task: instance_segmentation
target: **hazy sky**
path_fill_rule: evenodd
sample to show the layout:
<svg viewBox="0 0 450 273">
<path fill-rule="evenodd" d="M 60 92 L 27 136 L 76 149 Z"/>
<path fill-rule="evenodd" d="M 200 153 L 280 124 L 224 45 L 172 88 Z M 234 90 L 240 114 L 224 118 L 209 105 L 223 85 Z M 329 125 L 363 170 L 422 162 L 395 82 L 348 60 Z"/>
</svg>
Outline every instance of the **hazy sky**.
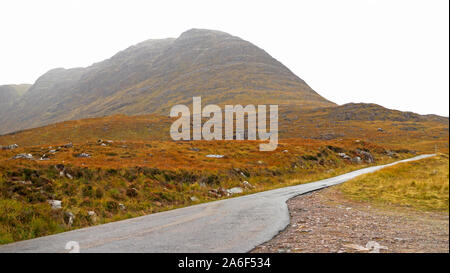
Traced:
<svg viewBox="0 0 450 273">
<path fill-rule="evenodd" d="M 40 75 L 55 67 L 87 66 L 107 58 L 131 45 L 150 38 L 176 37 L 189 28 L 204 28 L 221 30 L 240 37 L 257 45 L 283 63 L 321 95 L 340 104 L 351 102 L 373 102 L 389 108 L 412 111 L 424 114 L 432 113 L 449 116 L 449 0 L 402 1 L 386 0 L 323 1 L 319 0 L 301 1 L 210 1 L 135 1 L 129 0 L 123 1 L 41 0 L 37 1 L 1 0 L 0 5 L 0 84 L 21 83 L 33 83 Z"/>
</svg>

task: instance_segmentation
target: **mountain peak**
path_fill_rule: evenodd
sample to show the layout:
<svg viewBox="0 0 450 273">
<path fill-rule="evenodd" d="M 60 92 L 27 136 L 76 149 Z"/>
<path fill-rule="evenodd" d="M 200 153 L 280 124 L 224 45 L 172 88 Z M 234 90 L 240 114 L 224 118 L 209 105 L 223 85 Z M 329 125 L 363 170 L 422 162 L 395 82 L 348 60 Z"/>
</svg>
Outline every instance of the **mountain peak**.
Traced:
<svg viewBox="0 0 450 273">
<path fill-rule="evenodd" d="M 221 105 L 230 104 L 268 104 L 293 105 L 309 108 L 335 105 L 318 94 L 286 67 L 262 49 L 249 42 L 221 31 L 204 29 L 191 29 L 182 33 L 178 38 L 154 39 L 144 41 L 119 52 L 110 58 L 85 68 L 62 69 L 60 68 L 51 70 L 39 78 L 29 91 L 20 98 L 20 102 L 12 104 L 0 117 L 0 134 L 67 120 L 113 115 L 120 113 L 132 115 L 153 113 L 167 115 L 174 104 L 189 104 L 194 96 L 201 96 L 204 103 Z"/>
</svg>

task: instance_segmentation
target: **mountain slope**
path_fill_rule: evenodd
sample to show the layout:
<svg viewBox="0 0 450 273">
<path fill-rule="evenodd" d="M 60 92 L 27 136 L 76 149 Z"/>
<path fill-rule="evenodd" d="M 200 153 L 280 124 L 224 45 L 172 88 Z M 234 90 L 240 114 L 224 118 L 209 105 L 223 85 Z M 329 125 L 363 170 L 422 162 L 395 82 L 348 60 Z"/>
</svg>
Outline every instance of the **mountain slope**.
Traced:
<svg viewBox="0 0 450 273">
<path fill-rule="evenodd" d="M 120 52 L 109 59 L 85 68 L 54 69 L 41 76 L 20 101 L 10 106 L 0 118 L 0 134 L 44 125 L 66 120 L 104 116 L 119 113 L 131 115 L 153 113 L 168 115 L 170 108 L 179 103 L 190 104 L 193 96 L 202 96 L 203 103 L 228 104 L 288 104 L 311 108 L 336 105 L 323 98 L 314 91 L 303 81 L 282 64 L 258 47 L 237 37 L 218 31 L 194 29 L 185 32 L 176 39 L 148 40 Z"/>
<path fill-rule="evenodd" d="M 8 108 L 15 104 L 19 98 L 27 92 L 31 86 L 30 84 L 21 84 L 17 85 L 0 85 L 0 117 L 4 115 L 6 113 L 7 109 Z"/>
</svg>

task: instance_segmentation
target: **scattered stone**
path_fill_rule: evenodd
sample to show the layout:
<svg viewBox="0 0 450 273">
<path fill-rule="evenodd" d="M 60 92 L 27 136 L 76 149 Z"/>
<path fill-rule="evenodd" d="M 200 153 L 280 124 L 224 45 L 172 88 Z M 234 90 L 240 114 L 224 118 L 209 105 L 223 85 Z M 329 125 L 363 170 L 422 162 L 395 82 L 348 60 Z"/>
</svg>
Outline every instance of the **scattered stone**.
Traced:
<svg viewBox="0 0 450 273">
<path fill-rule="evenodd" d="M 255 187 L 247 181 L 243 181 L 242 183 L 245 188 L 249 188 L 253 189 Z"/>
<path fill-rule="evenodd" d="M 34 158 L 31 154 L 21 153 L 22 154 L 18 154 L 11 159 L 24 159 L 33 160 Z"/>
<path fill-rule="evenodd" d="M 227 190 L 227 191 L 230 195 L 243 193 L 243 189 L 240 187 L 234 187 L 232 188 Z"/>
<path fill-rule="evenodd" d="M 339 156 L 344 159 L 349 159 L 350 161 L 351 157 L 344 153 L 338 153 Z"/>
<path fill-rule="evenodd" d="M 19 147 L 19 145 L 15 144 L 11 144 L 13 145 L 1 146 L 0 144 L 0 148 L 3 150 L 11 150 L 15 149 Z"/>
<path fill-rule="evenodd" d="M 62 201 L 60 200 L 48 200 L 47 202 L 51 205 L 52 209 L 61 209 L 62 207 Z"/>
<path fill-rule="evenodd" d="M 73 148 L 73 146 L 72 142 L 69 143 L 62 146 L 64 148 Z"/>
<path fill-rule="evenodd" d="M 49 160 L 50 160 L 50 158 L 47 154 L 43 154 L 39 159 L 40 161 Z"/>
<path fill-rule="evenodd" d="M 287 150 L 283 150 L 283 153 L 287 153 L 289 151 Z"/>
<path fill-rule="evenodd" d="M 71 212 L 68 211 L 64 213 L 64 219 L 65 223 L 69 226 L 72 226 L 73 222 L 75 218 L 75 215 Z"/>
<path fill-rule="evenodd" d="M 378 128 L 377 131 L 379 132 L 383 132 L 385 131 L 381 128 Z"/>
<path fill-rule="evenodd" d="M 155 201 L 154 203 L 156 206 L 161 207 L 162 205 L 162 203 L 158 201 Z"/>
<path fill-rule="evenodd" d="M 370 163 L 374 163 L 375 162 L 374 158 L 370 152 L 358 149 L 356 149 L 356 151 L 364 160 L 366 162 L 370 164 Z"/>
<path fill-rule="evenodd" d="M 73 177 L 71 174 L 70 174 L 66 172 L 65 174 L 67 178 L 71 179 L 72 181 Z"/>
<path fill-rule="evenodd" d="M 190 200 L 193 202 L 198 202 L 199 200 L 197 197 L 193 196 L 189 198 L 191 199 Z"/>
<path fill-rule="evenodd" d="M 388 247 L 384 246 L 381 246 L 378 242 L 374 241 L 370 241 L 366 244 L 366 248 L 371 251 L 368 252 L 373 253 L 379 253 L 381 249 L 382 250 L 388 250 Z"/>
<path fill-rule="evenodd" d="M 361 164 L 362 163 L 362 159 L 358 156 L 357 156 L 353 158 L 352 159 L 353 164 L 354 163 Z"/>
<path fill-rule="evenodd" d="M 83 153 L 79 154 L 75 157 L 82 158 L 89 158 L 92 156 L 90 154 L 86 153 Z"/>
<path fill-rule="evenodd" d="M 97 221 L 97 213 L 96 215 L 95 211 L 88 211 L 88 216 L 89 216 L 91 221 L 94 223 L 98 222 Z"/>
<path fill-rule="evenodd" d="M 211 154 L 207 154 L 209 155 L 206 155 L 206 157 L 211 158 L 222 158 L 225 156 L 223 155 Z"/>
<path fill-rule="evenodd" d="M 213 189 L 208 192 L 208 193 L 214 197 L 219 198 L 222 196 L 219 194 L 217 189 Z"/>
<path fill-rule="evenodd" d="M 124 204 L 120 203 L 119 202 L 119 206 L 118 204 L 120 210 L 126 210 L 126 206 Z"/>
<path fill-rule="evenodd" d="M 261 165 L 264 164 L 264 163 L 265 162 L 261 161 L 256 162 Z"/>
<path fill-rule="evenodd" d="M 199 149 L 194 147 L 192 147 L 190 148 L 188 149 L 192 151 L 198 152 L 201 150 Z"/>
<path fill-rule="evenodd" d="M 360 245 L 356 244 L 346 244 L 342 246 L 344 247 L 353 249 L 357 251 L 369 251 L 370 249 Z"/>
</svg>

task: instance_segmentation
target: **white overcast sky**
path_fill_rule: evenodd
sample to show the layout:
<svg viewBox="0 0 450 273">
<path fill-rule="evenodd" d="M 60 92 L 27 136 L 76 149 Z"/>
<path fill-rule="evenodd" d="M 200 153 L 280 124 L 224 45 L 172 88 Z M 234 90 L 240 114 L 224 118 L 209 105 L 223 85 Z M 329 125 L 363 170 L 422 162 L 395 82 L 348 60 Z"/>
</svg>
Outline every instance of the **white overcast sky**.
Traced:
<svg viewBox="0 0 450 273">
<path fill-rule="evenodd" d="M 371 102 L 395 109 L 412 111 L 424 114 L 432 113 L 449 116 L 449 0 L 402 0 L 367 0 L 253 1 L 194 1 L 151 1 L 41 0 L 37 1 L 1 0 L 0 5 L 0 84 L 23 83 L 32 83 L 41 75 L 52 68 L 86 66 L 107 58 L 135 43 L 152 38 L 176 37 L 189 28 L 204 28 L 221 30 L 240 37 L 257 45 L 287 66 L 321 95 L 339 104 L 351 102 Z"/>
</svg>

